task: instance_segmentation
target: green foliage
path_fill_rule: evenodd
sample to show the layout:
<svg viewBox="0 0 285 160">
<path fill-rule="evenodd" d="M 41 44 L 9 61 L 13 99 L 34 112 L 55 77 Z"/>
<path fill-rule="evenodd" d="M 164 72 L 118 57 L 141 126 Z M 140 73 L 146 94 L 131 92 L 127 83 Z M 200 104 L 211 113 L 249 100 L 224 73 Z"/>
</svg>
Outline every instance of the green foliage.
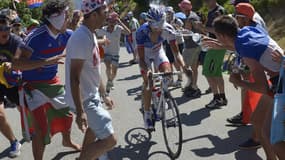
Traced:
<svg viewBox="0 0 285 160">
<path fill-rule="evenodd" d="M 19 2 L 21 3 L 16 3 L 16 9 L 19 16 L 22 20 L 24 25 L 26 25 L 32 17 L 34 19 L 40 20 L 41 16 L 41 8 L 37 8 L 33 9 L 28 8 L 27 4 L 23 2 Z M 1 0 L 0 3 L 0 8 L 8 8 L 13 9 L 13 5 L 11 0 Z"/>
</svg>

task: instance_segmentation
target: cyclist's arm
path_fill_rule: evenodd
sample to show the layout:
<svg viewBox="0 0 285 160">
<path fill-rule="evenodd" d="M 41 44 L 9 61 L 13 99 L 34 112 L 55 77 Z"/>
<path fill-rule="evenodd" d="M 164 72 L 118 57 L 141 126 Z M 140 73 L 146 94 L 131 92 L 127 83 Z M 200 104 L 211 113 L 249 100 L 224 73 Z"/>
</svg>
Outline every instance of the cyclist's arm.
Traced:
<svg viewBox="0 0 285 160">
<path fill-rule="evenodd" d="M 148 68 L 146 62 L 145 63 L 145 58 L 144 54 L 145 54 L 144 46 L 138 46 L 137 48 L 139 59 L 139 63 L 141 70 L 147 72 Z"/>
</svg>

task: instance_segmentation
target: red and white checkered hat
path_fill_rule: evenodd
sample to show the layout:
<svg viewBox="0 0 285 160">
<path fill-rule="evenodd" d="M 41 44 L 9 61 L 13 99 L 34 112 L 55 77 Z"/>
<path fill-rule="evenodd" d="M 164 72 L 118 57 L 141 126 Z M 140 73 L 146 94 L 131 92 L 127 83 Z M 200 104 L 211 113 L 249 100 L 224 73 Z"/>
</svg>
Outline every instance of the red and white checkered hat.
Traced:
<svg viewBox="0 0 285 160">
<path fill-rule="evenodd" d="M 90 13 L 98 8 L 103 7 L 101 6 L 105 6 L 107 5 L 105 0 L 82 0 L 81 10 L 83 13 L 85 15 Z"/>
</svg>

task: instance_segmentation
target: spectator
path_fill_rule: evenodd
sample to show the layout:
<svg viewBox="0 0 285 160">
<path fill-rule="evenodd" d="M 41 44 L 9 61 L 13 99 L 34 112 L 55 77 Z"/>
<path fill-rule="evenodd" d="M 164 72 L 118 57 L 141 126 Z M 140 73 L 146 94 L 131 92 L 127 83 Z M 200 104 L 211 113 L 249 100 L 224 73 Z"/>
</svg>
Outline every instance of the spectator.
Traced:
<svg viewBox="0 0 285 160">
<path fill-rule="evenodd" d="M 31 50 L 30 48 L 24 45 L 21 38 L 10 32 L 10 20 L 7 15 L 1 13 L 0 16 L 0 60 L 1 68 L 4 69 L 3 67 L 6 66 L 7 64 L 12 62 L 16 56 L 17 51 L 19 52 L 23 51 L 30 52 Z M 6 85 L 2 82 L 0 85 L 0 130 L 3 135 L 9 140 L 11 145 L 10 148 L 9 156 L 11 157 L 15 157 L 20 155 L 21 144 L 17 139 L 14 134 L 7 120 L 5 113 L 5 108 L 4 110 L 5 105 L 4 100 L 5 96 L 7 97 L 9 101 L 18 105 L 19 105 L 19 101 L 18 88 L 17 86 L 11 86 L 6 84 Z M 7 68 L 5 67 L 5 71 Z"/>
<path fill-rule="evenodd" d="M 188 36 L 184 38 L 185 40 L 185 47 L 183 51 L 183 57 L 186 65 L 192 69 L 193 73 L 193 74 L 190 81 L 189 79 L 184 89 L 184 92 L 186 96 L 194 98 L 197 98 L 201 96 L 201 91 L 198 87 L 197 85 L 198 75 L 198 70 L 199 60 L 198 62 L 200 51 L 201 53 L 201 48 L 193 39 L 194 34 L 193 36 Z M 198 24 L 200 23 L 200 19 L 197 15 L 193 14 L 186 19 L 185 24 L 185 29 L 190 31 L 193 33 L 197 33 L 199 29 L 198 28 Z"/>
<path fill-rule="evenodd" d="M 107 94 L 104 87 L 100 72 L 100 65 L 101 67 L 97 39 L 94 33 L 95 30 L 101 28 L 106 18 L 107 8 L 103 0 L 98 1 L 90 0 L 84 0 L 82 6 L 82 11 L 84 15 L 84 19 L 82 25 L 74 32 L 67 45 L 66 72 L 66 77 L 71 77 L 66 80 L 66 85 L 67 91 L 66 98 L 72 108 L 76 109 L 76 122 L 80 130 L 85 133 L 85 136 L 83 144 L 83 149 L 78 160 L 95 160 L 110 150 L 116 145 L 116 141 L 112 124 L 112 120 L 110 114 L 102 106 L 100 95 L 104 102 L 110 109 L 114 107 L 113 102 Z"/>
<path fill-rule="evenodd" d="M 170 6 L 166 7 L 166 22 L 173 26 L 175 30 L 182 30 L 184 24 L 182 20 L 179 19 L 174 16 L 174 12 L 173 7 Z M 175 67 L 177 71 L 181 71 L 182 70 L 178 63 L 176 61 L 172 52 L 172 50 L 169 43 L 166 41 L 164 41 L 164 45 L 167 58 L 168 58 L 171 65 L 171 67 L 172 71 L 174 67 Z M 184 41 L 183 36 L 179 35 L 176 36 L 176 40 L 179 50 L 180 54 L 182 53 L 184 46 Z M 181 87 L 182 83 L 182 74 L 178 75 L 178 78 L 176 82 L 173 81 L 172 85 L 176 87 Z"/>
<path fill-rule="evenodd" d="M 224 84 L 224 80 L 222 76 L 222 67 L 224 56 L 226 51 L 225 49 L 219 50 L 215 50 L 211 49 L 206 53 L 204 62 L 203 67 L 203 74 L 207 79 L 212 91 L 214 96 L 210 103 L 205 106 L 207 108 L 213 109 L 218 108 L 218 107 L 227 105 L 227 100 L 225 95 Z M 205 31 L 209 34 L 209 37 L 214 38 L 216 38 L 214 30 L 212 26 L 214 19 L 226 13 L 225 9 L 221 6 L 218 4 L 216 0 L 205 0 L 207 6 L 209 10 L 208 15 Z"/>
<path fill-rule="evenodd" d="M 215 31 L 217 35 L 219 42 L 221 42 L 223 46 L 227 46 L 233 50 L 236 50 L 237 52 L 242 58 L 245 64 L 249 66 L 251 72 L 254 78 L 259 80 L 254 82 L 250 82 L 242 80 L 240 74 L 238 73 L 231 74 L 230 81 L 236 86 L 243 87 L 263 94 L 263 95 L 260 101 L 261 106 L 255 112 L 260 109 L 264 110 L 259 112 L 263 112 L 263 119 L 261 127 L 265 129 L 261 132 L 260 141 L 265 150 L 272 147 L 269 140 L 270 125 L 273 105 L 273 101 L 272 96 L 275 92 L 279 92 L 280 88 L 275 90 L 271 90 L 276 87 L 278 82 L 279 76 L 279 72 L 280 64 L 274 60 L 271 56 L 273 53 L 278 52 L 284 55 L 283 51 L 274 40 L 272 40 L 264 30 L 263 28 L 259 27 L 250 26 L 246 26 L 241 29 L 238 28 L 238 24 L 234 18 L 227 16 L 223 16 L 215 20 L 214 25 Z M 284 142 L 282 142 L 275 146 L 276 153 L 279 159 L 283 159 L 285 158 L 283 153 L 277 152 L 284 150 Z M 276 156 L 275 153 L 269 150 L 266 150 L 267 159 L 276 160 Z M 270 87 L 267 81 L 267 74 L 270 79 L 273 88 Z M 250 17 L 253 18 L 254 13 L 251 13 Z"/>
<path fill-rule="evenodd" d="M 108 79 L 106 89 L 106 90 L 108 94 L 113 87 L 114 90 L 114 85 L 113 81 L 115 78 L 117 74 L 117 70 L 119 65 L 119 60 L 120 42 L 121 34 L 128 35 L 131 33 L 127 26 L 123 24 L 119 17 L 119 16 L 116 12 L 112 12 L 107 19 L 107 26 L 105 26 L 101 29 L 96 30 L 96 35 L 99 37 L 106 35 L 106 37 L 110 42 L 111 43 L 105 46 L 104 47 L 104 61 L 106 66 L 106 70 L 107 78 Z"/>
<path fill-rule="evenodd" d="M 76 150 L 82 149 L 79 145 L 72 142 L 70 135 L 72 122 L 72 115 L 63 98 L 65 93 L 64 86 L 60 84 L 60 81 L 57 75 L 58 64 L 61 64 L 64 57 L 62 54 L 64 50 L 68 40 L 71 35 L 71 31 L 66 30 L 69 17 L 68 14 L 69 2 L 60 0 L 49 0 L 43 7 L 42 11 L 43 19 L 43 25 L 32 32 L 25 40 L 27 45 L 33 49 L 33 53 L 25 55 L 26 59 L 37 64 L 27 69 L 27 67 L 23 73 L 23 79 L 26 83 L 23 87 L 22 93 L 25 97 L 26 103 L 20 105 L 27 105 L 31 118 L 31 123 L 34 128 L 32 143 L 33 155 L 35 160 L 42 160 L 44 155 L 45 145 L 49 144 L 53 135 L 60 132 L 63 136 L 62 141 L 63 146 L 70 147 Z M 52 118 L 48 116 L 52 114 Z M 33 98 L 29 97 L 31 94 Z"/>
<path fill-rule="evenodd" d="M 130 13 L 129 11 L 127 15 L 129 22 L 129 29 L 130 29 L 132 33 L 131 34 L 128 38 L 129 43 L 131 44 L 130 47 L 132 48 L 133 54 L 133 60 L 130 60 L 129 63 L 132 64 L 137 64 L 138 62 L 137 43 L 136 45 L 136 32 L 139 27 L 140 26 L 138 21 L 134 16 L 132 11 L 130 11 Z"/>
<path fill-rule="evenodd" d="M 257 24 L 264 28 L 266 31 L 267 29 L 266 25 L 265 23 L 261 16 L 256 11 L 254 12 L 253 21 L 249 18 L 245 17 L 239 17 L 239 19 L 247 19 L 244 21 L 245 20 L 238 21 L 240 27 L 251 25 L 255 25 Z M 243 115 L 242 111 L 236 115 L 232 117 L 227 119 L 228 122 L 234 124 L 242 124 L 243 126 L 242 117 L 243 119 Z M 236 6 L 240 3 L 248 3 L 249 5 L 249 0 L 232 0 L 231 3 L 232 5 Z M 243 104 L 245 97 L 244 93 L 246 93 L 247 92 L 243 89 L 241 90 L 242 94 L 241 98 L 242 104 Z"/>
<path fill-rule="evenodd" d="M 83 16 L 82 12 L 79 10 L 74 10 L 73 13 L 72 20 L 69 22 L 68 27 L 70 29 L 74 31 L 77 27 L 78 28 L 81 23 Z"/>
<path fill-rule="evenodd" d="M 21 19 L 19 18 L 17 18 L 13 20 L 12 23 L 12 33 L 13 33 L 22 38 L 23 40 L 26 36 L 26 35 L 23 30 L 22 25 Z"/>
</svg>

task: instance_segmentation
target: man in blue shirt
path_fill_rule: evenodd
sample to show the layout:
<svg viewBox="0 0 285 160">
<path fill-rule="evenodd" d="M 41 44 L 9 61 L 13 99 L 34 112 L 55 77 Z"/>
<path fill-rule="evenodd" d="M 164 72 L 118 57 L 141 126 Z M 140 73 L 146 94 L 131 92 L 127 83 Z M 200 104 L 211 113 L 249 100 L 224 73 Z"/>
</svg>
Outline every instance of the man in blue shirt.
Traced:
<svg viewBox="0 0 285 160">
<path fill-rule="evenodd" d="M 235 19 L 229 16 L 223 16 L 218 18 L 214 22 L 214 27 L 216 34 L 221 46 L 225 47 L 232 50 L 236 50 L 239 55 L 242 59 L 246 65 L 248 65 L 252 74 L 254 79 L 259 81 L 251 82 L 245 81 L 241 79 L 241 75 L 233 73 L 230 77 L 230 81 L 236 86 L 241 87 L 252 90 L 259 93 L 263 94 L 260 101 L 262 105 L 260 108 L 267 108 L 263 123 L 259 125 L 265 128 L 265 130 L 261 136 L 260 141 L 264 148 L 271 148 L 268 135 L 264 133 L 268 133 L 270 128 L 268 124 L 271 120 L 271 115 L 273 106 L 272 95 L 280 89 L 272 90 L 267 81 L 267 77 L 269 77 L 274 89 L 276 87 L 279 76 L 279 72 L 280 64 L 272 59 L 271 55 L 276 52 L 284 55 L 283 51 L 274 40 L 273 41 L 264 30 L 264 29 L 260 27 L 250 26 L 246 26 L 241 29 L 238 28 L 238 24 Z M 283 160 L 285 155 L 277 151 L 284 150 L 285 146 L 284 142 L 279 142 L 274 148 L 278 158 Z M 267 153 L 267 159 L 276 159 L 274 153 Z M 249 16 L 253 18 L 253 13 Z"/>
</svg>

